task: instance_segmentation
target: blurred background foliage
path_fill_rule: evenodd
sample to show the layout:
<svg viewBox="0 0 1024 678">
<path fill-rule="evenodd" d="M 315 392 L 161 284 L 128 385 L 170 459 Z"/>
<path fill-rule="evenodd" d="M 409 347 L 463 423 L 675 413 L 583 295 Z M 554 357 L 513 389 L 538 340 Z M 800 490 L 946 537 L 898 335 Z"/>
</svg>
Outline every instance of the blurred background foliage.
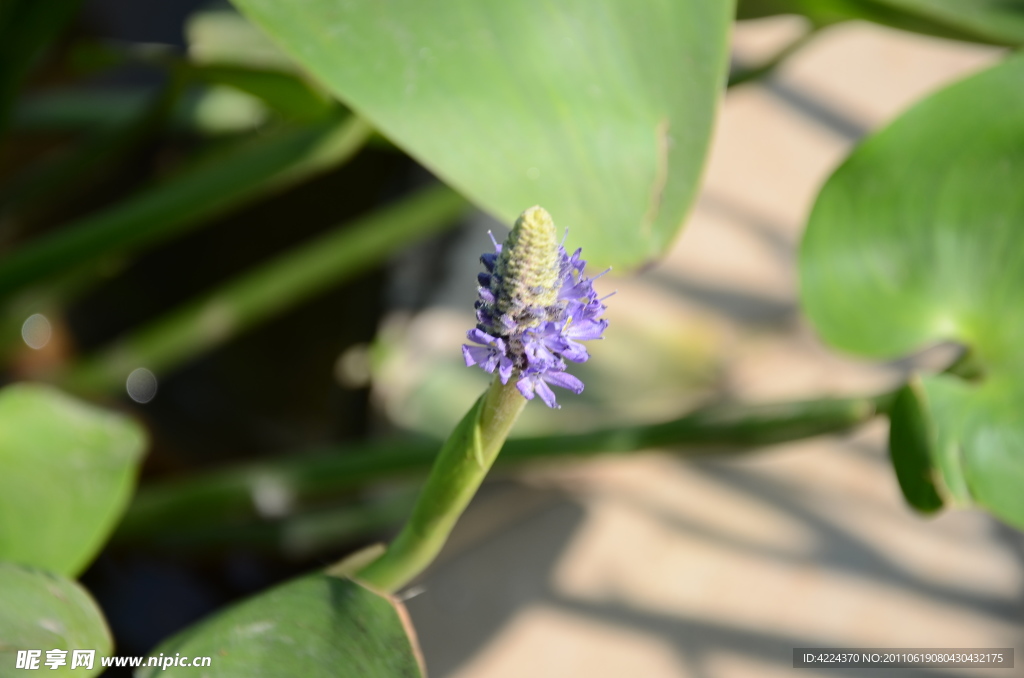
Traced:
<svg viewBox="0 0 1024 678">
<path fill-rule="evenodd" d="M 463 369 L 456 349 L 470 320 L 477 255 L 489 247 L 484 233 L 531 204 L 543 203 L 597 267 L 625 273 L 656 260 L 680 229 L 695 195 L 718 101 L 725 87 L 764 76 L 824 28 L 854 18 L 941 37 L 1015 47 L 1024 42 L 1024 3 L 993 0 L 741 0 L 737 20 L 785 14 L 806 16 L 806 32 L 761 64 L 727 63 L 732 4 L 716 0 L 652 4 L 642 10 L 614 0 L 564 3 L 552 16 L 531 10 L 531 3 L 365 4 L 318 0 L 300 4 L 263 0 L 227 3 L 11 0 L 0 9 L 0 353 L 4 382 L 43 381 L 55 386 L 12 385 L 0 392 L 0 459 L 11 472 L 0 478 L 0 558 L 50 571 L 2 567 L 0 585 L 32 594 L 38 577 L 82 577 L 106 614 L 121 655 L 140 654 L 209 610 L 334 559 L 385 533 L 403 517 L 434 448 L 486 384 L 486 375 Z M 979 500 L 1006 520 L 1022 522 L 1020 437 L 1013 419 L 1019 369 L 1019 323 L 997 327 L 1019 295 L 1019 238 L 1006 204 L 1022 163 L 1019 58 L 969 85 L 910 114 L 934 127 L 917 142 L 925 147 L 969 124 L 994 146 L 977 163 L 1010 167 L 979 216 L 951 197 L 942 216 L 962 226 L 965 214 L 996 224 L 996 244 L 1015 255 L 986 270 L 995 255 L 982 251 L 965 279 L 954 254 L 943 280 L 1001 290 L 971 334 L 912 327 L 899 345 L 877 343 L 937 289 L 922 282 L 918 298 L 893 299 L 890 279 L 862 283 L 879 295 L 866 318 L 850 290 L 864 271 L 885 269 L 894 250 L 881 231 L 860 253 L 856 227 L 917 210 L 921 199 L 891 196 L 864 216 L 849 209 L 867 175 L 918 152 L 897 125 L 860 151 L 830 182 L 815 213 L 802 263 L 807 311 L 822 334 L 840 349 L 892 358 L 944 339 L 998 351 L 983 369 L 1009 375 L 975 397 L 954 374 L 929 377 L 894 408 L 893 454 L 909 500 L 922 510 L 937 509 L 936 467 L 961 503 Z M 888 395 L 683 416 L 697 404 L 723 402 L 712 332 L 650 308 L 625 304 L 613 334 L 579 372 L 589 388 L 557 414 L 530 407 L 505 455 L 509 461 L 667 445 L 752 445 L 846 428 L 889 408 Z M 963 398 L 977 413 L 935 434 L 928 397 L 944 422 Z M 963 171 L 921 178 L 924 195 L 937 184 L 971 190 Z M 948 456 L 965 446 L 976 462 L 959 469 Z M 932 218 L 906 237 L 933 243 Z M 71 450 L 83 459 L 63 459 L 69 436 L 96 447 Z M 115 531 L 138 474 L 143 488 Z M 46 468 L 33 458 L 47 444 L 55 450 Z M 1007 96 L 999 111 L 969 103 Z M 92 611 L 63 610 L 89 628 Z M 845 263 L 851 250 L 869 262 L 859 268 Z M 86 487 L 96 496 L 78 496 L 65 488 Z M 941 156 L 939 169 L 965 160 Z M 968 254 L 980 235 L 965 234 Z M 998 123 L 1001 138 L 981 133 Z M 880 325 L 878 307 L 893 315 Z"/>
</svg>

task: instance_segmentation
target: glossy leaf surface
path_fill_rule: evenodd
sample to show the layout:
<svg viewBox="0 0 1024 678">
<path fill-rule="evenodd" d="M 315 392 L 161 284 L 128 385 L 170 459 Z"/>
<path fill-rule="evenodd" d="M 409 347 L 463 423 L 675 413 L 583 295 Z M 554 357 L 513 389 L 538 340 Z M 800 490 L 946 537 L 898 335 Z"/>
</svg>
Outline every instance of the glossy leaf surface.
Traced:
<svg viewBox="0 0 1024 678">
<path fill-rule="evenodd" d="M 900 389 L 889 412 L 891 421 L 889 441 L 891 460 L 902 491 L 909 504 L 921 512 L 933 512 L 942 507 L 943 502 L 935 486 L 933 459 L 936 445 L 934 427 L 923 390 L 919 382 L 913 382 Z"/>
<path fill-rule="evenodd" d="M 947 374 L 922 379 L 938 440 L 935 455 L 948 493 L 957 500 L 978 502 L 1009 522 L 1024 524 L 1024 402 L 1024 236 L 1024 57 L 1017 57 L 932 95 L 859 147 L 823 188 L 812 214 L 801 252 L 802 298 L 809 317 L 825 339 L 839 349 L 879 359 L 903 356 L 937 342 L 952 341 L 968 346 L 981 375 L 971 381 Z"/>
<path fill-rule="evenodd" d="M 38 567 L 71 577 L 82 571 L 107 540 L 133 493 L 137 470 L 146 443 L 142 428 L 128 418 L 72 398 L 51 387 L 35 384 L 16 384 L 0 390 L 0 508 L 0 559 Z"/>
<path fill-rule="evenodd" d="M 16 668 L 18 650 L 41 650 L 37 671 L 49 676 L 75 676 L 86 678 L 103 672 L 100 657 L 112 654 L 112 641 L 102 614 L 90 595 L 78 584 L 68 579 L 45 571 L 0 561 L 0 674 L 0 678 L 31 675 L 28 670 Z M 80 665 L 72 669 L 73 652 L 77 650 L 96 650 L 92 670 Z M 65 665 L 46 666 L 47 650 L 66 650 Z"/>
<path fill-rule="evenodd" d="M 568 226 L 596 265 L 635 265 L 662 252 L 681 226 L 693 198 L 708 142 L 716 103 L 724 82 L 731 2 L 696 0 L 631 3 L 614 0 L 575 0 L 560 3 L 459 0 L 437 4 L 406 0 L 370 3 L 347 0 L 236 0 L 235 4 L 333 92 L 388 137 L 484 209 L 508 224 L 529 205 L 543 204 L 560 224 Z"/>
<path fill-rule="evenodd" d="M 198 671 L 210 678 L 384 678 L 418 678 L 421 674 L 414 642 L 407 634 L 398 603 L 391 598 L 379 595 L 348 579 L 317 573 L 288 582 L 240 603 L 193 626 L 162 644 L 153 654 L 211 657 L 211 666 L 201 669 L 192 667 L 142 668 L 137 678 L 196 676 Z"/>
</svg>

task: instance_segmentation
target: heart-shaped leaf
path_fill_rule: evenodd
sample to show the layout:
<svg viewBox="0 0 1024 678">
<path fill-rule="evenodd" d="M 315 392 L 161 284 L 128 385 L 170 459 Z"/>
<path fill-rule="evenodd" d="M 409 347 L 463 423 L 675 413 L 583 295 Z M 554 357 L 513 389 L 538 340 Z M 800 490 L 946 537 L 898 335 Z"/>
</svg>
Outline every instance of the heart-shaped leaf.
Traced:
<svg viewBox="0 0 1024 678">
<path fill-rule="evenodd" d="M 378 594 L 347 578 L 317 573 L 288 582 L 247 600 L 191 627 L 161 645 L 151 656 L 211 657 L 210 665 L 202 670 L 202 675 L 211 678 L 393 678 L 417 678 L 422 676 L 415 642 L 407 632 L 404 608 L 392 598 Z M 145 667 L 137 673 L 138 678 L 170 678 L 196 676 L 196 667 Z"/>
<path fill-rule="evenodd" d="M 38 651 L 36 667 L 49 676 L 75 676 L 85 678 L 102 672 L 100 657 L 112 653 L 112 641 L 102 614 L 89 594 L 76 583 L 53 573 L 0 561 L 0 676 L 33 675 L 17 669 L 18 651 Z M 91 670 L 84 665 L 74 666 L 74 650 L 94 650 Z M 46 666 L 47 650 L 65 650 L 64 665 Z"/>
<path fill-rule="evenodd" d="M 82 571 L 104 544 L 132 495 L 138 466 L 145 446 L 145 436 L 140 426 L 127 417 L 84 403 L 46 385 L 19 384 L 0 389 L 0 490 L 0 558 L 72 576 Z"/>
<path fill-rule="evenodd" d="M 355 2 L 351 0 L 235 0 L 236 5 L 340 98 L 396 143 L 480 206 L 508 224 L 529 205 L 543 204 L 560 224 L 568 225 L 598 269 L 608 264 L 633 265 L 662 252 L 679 229 L 694 196 L 709 137 L 715 106 L 724 83 L 731 4 L 720 0 L 689 0 L 674 2 L 623 2 L 619 0 L 572 0 L 556 3 L 480 0 Z"/>
<path fill-rule="evenodd" d="M 809 317 L 825 339 L 838 348 L 865 356 L 893 358 L 941 341 L 954 341 L 968 347 L 981 374 L 970 381 L 946 373 L 921 380 L 936 431 L 935 459 L 949 495 L 962 502 L 973 500 L 1009 521 L 1024 526 L 1024 369 L 1024 59 L 1018 56 L 929 97 L 858 148 L 822 189 L 810 219 L 801 252 L 801 295 Z"/>
</svg>

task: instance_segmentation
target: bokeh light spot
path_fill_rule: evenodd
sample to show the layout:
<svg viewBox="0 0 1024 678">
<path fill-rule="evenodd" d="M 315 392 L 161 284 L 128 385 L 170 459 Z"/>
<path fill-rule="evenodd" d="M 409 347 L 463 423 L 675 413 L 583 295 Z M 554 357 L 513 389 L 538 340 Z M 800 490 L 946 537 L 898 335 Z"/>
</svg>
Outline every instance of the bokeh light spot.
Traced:
<svg viewBox="0 0 1024 678">
<path fill-rule="evenodd" d="M 30 316 L 24 321 L 21 331 L 22 337 L 26 345 L 33 349 L 38 350 L 46 346 L 49 342 L 52 336 L 52 327 L 50 322 L 44 315 L 36 313 Z"/>
<path fill-rule="evenodd" d="M 126 389 L 129 396 L 136 402 L 144 404 L 150 402 L 156 395 L 158 386 L 158 382 L 156 377 L 153 372 L 145 368 L 140 367 L 132 371 L 129 375 L 126 381 Z"/>
</svg>

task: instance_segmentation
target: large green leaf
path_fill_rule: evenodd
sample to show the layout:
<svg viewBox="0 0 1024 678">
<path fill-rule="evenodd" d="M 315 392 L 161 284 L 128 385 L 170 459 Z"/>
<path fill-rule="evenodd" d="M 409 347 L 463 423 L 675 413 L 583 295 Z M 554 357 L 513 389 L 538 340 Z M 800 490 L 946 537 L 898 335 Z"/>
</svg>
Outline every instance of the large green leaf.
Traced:
<svg viewBox="0 0 1024 678">
<path fill-rule="evenodd" d="M 318 573 L 291 581 L 249 599 L 189 628 L 161 645 L 151 656 L 211 657 L 210 666 L 200 670 L 194 667 L 142 668 L 136 678 L 166 678 L 204 676 L 208 678 L 412 678 L 421 676 L 415 641 L 408 635 L 400 602 L 371 591 L 349 579 Z"/>
<path fill-rule="evenodd" d="M 528 205 L 543 204 L 561 225 L 568 226 L 599 268 L 607 264 L 633 265 L 662 252 L 679 229 L 693 198 L 709 137 L 716 101 L 724 84 L 731 2 L 720 0 L 659 0 L 652 2 L 589 0 L 509 2 L 505 0 L 453 0 L 443 3 L 395 0 L 368 3 L 351 0 L 235 0 L 235 4 L 348 105 L 466 196 L 509 224 Z"/>
<path fill-rule="evenodd" d="M 38 667 L 49 676 L 75 676 L 85 678 L 102 672 L 100 657 L 110 655 L 112 651 L 112 640 L 102 614 L 88 593 L 75 582 L 55 574 L 10 563 L 0 562 L 0 666 L 0 678 L 13 678 L 30 674 L 16 667 L 18 651 L 40 650 Z M 91 671 L 83 665 L 72 668 L 74 650 L 95 650 Z M 66 650 L 65 665 L 52 669 L 45 665 L 47 658 L 46 652 L 53 649 Z"/>
<path fill-rule="evenodd" d="M 145 441 L 144 432 L 134 421 L 67 396 L 51 387 L 35 384 L 19 384 L 0 389 L 0 511 L 0 559 L 41 567 L 65 575 L 75 575 L 83 569 L 105 542 L 130 499 Z"/>
<path fill-rule="evenodd" d="M 801 253 L 802 298 L 808 315 L 826 340 L 841 349 L 869 357 L 897 357 L 941 341 L 955 341 L 969 348 L 980 375 L 970 381 L 947 373 L 921 381 L 936 429 L 935 459 L 950 497 L 963 502 L 974 500 L 1008 521 L 1024 525 L 1024 348 L 1024 57 L 1018 56 L 929 97 L 857 149 L 824 187 L 813 210 Z"/>
</svg>

